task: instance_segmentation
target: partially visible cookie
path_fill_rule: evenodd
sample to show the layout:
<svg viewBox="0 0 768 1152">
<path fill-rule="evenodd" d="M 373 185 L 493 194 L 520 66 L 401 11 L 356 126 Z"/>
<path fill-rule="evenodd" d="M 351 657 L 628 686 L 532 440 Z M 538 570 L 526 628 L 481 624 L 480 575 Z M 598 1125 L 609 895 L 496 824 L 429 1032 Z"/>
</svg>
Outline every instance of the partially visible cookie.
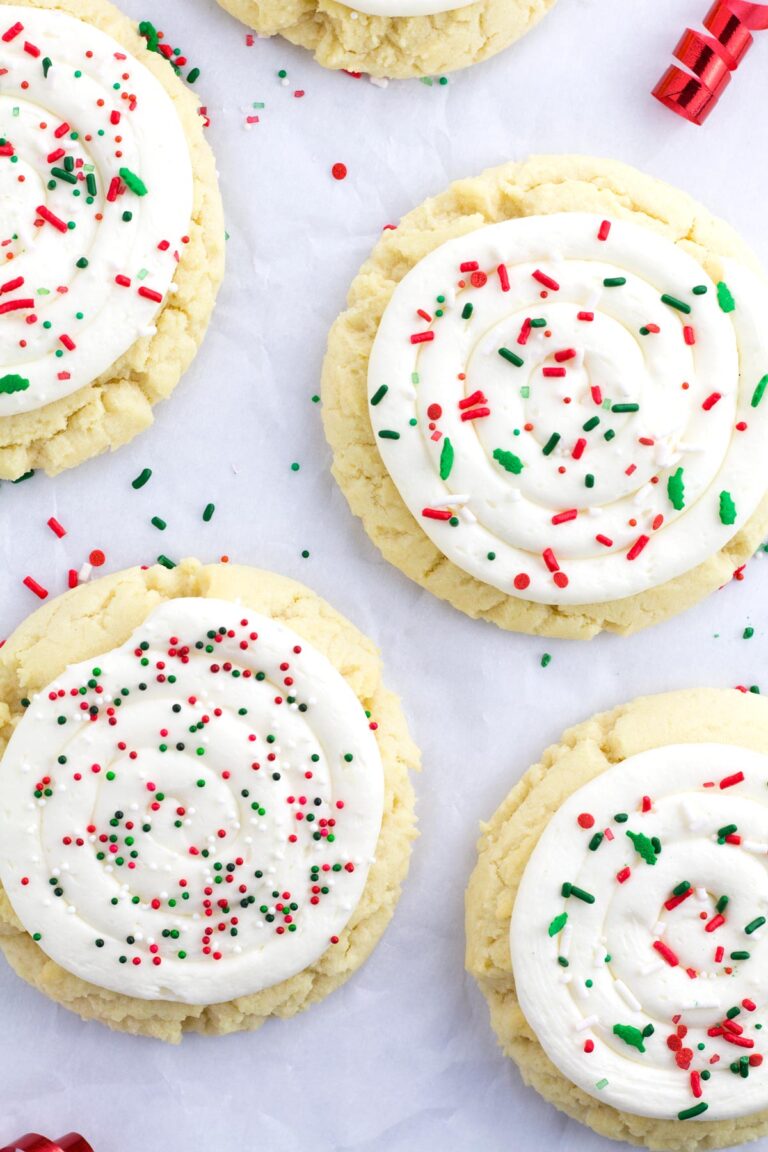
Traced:
<svg viewBox="0 0 768 1152">
<path fill-rule="evenodd" d="M 355 0 L 355 4 L 343 4 L 333 0 L 218 0 L 223 7 L 262 35 L 279 35 L 313 52 L 319 63 L 328 68 L 364 72 L 376 77 L 401 78 L 427 76 L 464 68 L 496 54 L 529 31 L 551 8 L 556 0 Z"/>
<path fill-rule="evenodd" d="M 409 774 L 419 760 L 397 700 L 382 684 L 380 660 L 370 641 L 310 590 L 285 578 L 251 568 L 185 562 L 175 569 L 130 570 L 81 587 L 41 608 L 15 632 L 0 653 L 0 949 L 20 976 L 65 1007 L 117 1029 L 176 1042 L 187 1029 L 213 1034 L 256 1029 L 268 1016 L 290 1017 L 341 985 L 370 954 L 392 915 L 407 871 L 416 818 Z"/>
<path fill-rule="evenodd" d="M 14 479 L 37 467 L 54 474 L 128 441 L 152 422 L 152 406 L 170 394 L 202 342 L 223 272 L 225 231 L 214 160 L 204 137 L 198 102 L 164 57 L 150 51 L 132 23 L 104 0 L 0 0 L 0 68 L 4 74 L 0 105 L 0 191 L 4 206 L 0 251 L 4 268 L 0 283 L 0 479 Z"/>
<path fill-rule="evenodd" d="M 466 613 L 514 631 L 586 639 L 603 629 L 628 634 L 683 610 L 726 583 L 754 552 L 768 530 L 768 486 L 760 463 L 768 449 L 768 283 L 748 249 L 729 228 L 684 194 L 616 161 L 553 155 L 512 163 L 460 182 L 416 209 L 382 237 L 351 287 L 347 308 L 331 329 L 323 372 L 323 413 L 336 479 L 382 555 L 424 587 Z"/>
<path fill-rule="evenodd" d="M 768 946 L 768 703 L 761 697 L 732 690 L 697 689 L 640 699 L 574 727 L 523 777 L 484 828 L 466 899 L 467 965 L 489 1003 L 492 1024 L 504 1052 L 516 1061 L 524 1080 L 564 1112 L 603 1135 L 656 1149 L 687 1150 L 720 1148 L 768 1134 L 767 950 Z"/>
</svg>

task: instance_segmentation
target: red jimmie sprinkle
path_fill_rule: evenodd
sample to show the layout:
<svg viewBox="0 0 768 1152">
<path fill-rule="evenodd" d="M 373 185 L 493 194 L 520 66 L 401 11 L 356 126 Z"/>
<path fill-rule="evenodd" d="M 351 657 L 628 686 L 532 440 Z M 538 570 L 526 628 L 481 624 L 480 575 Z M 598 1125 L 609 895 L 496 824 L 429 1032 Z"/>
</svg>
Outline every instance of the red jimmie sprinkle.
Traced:
<svg viewBox="0 0 768 1152">
<path fill-rule="evenodd" d="M 703 401 L 702 406 L 703 410 L 708 411 L 712 409 L 718 402 L 722 398 L 722 394 L 718 392 L 714 392 Z"/>
<path fill-rule="evenodd" d="M 627 553 L 627 560 L 632 561 L 637 558 L 649 542 L 649 537 L 645 535 L 640 535 Z"/>
<path fill-rule="evenodd" d="M 603 220 L 598 231 L 597 238 L 601 241 L 607 240 L 611 229 L 611 222 L 607 220 Z"/>
<path fill-rule="evenodd" d="M 740 771 L 722 779 L 718 785 L 721 790 L 738 784 L 744 781 L 744 773 Z"/>
<path fill-rule="evenodd" d="M 503 292 L 506 292 L 510 290 L 510 282 L 506 265 L 500 264 L 497 269 L 500 287 Z"/>
<path fill-rule="evenodd" d="M 542 554 L 542 557 L 547 568 L 551 572 L 559 572 L 560 566 L 552 549 L 547 547 Z"/>
<path fill-rule="evenodd" d="M 461 421 L 467 421 L 488 417 L 491 413 L 490 408 L 486 407 L 482 407 L 480 408 L 476 408 L 470 411 L 465 411 L 461 413 Z"/>
<path fill-rule="evenodd" d="M 49 595 L 48 590 L 41 585 L 31 576 L 26 576 L 23 580 L 23 584 L 40 599 L 43 600 Z"/>
<path fill-rule="evenodd" d="M 67 224 L 56 216 L 44 205 L 40 205 L 35 210 L 39 217 L 50 224 L 58 230 L 63 233 L 67 232 Z"/>
<path fill-rule="evenodd" d="M 417 333 L 410 335 L 410 342 L 413 344 L 418 344 L 426 342 L 433 341 L 435 337 L 434 331 L 427 331 L 425 332 Z"/>
<path fill-rule="evenodd" d="M 675 967 L 679 965 L 679 959 L 675 952 L 670 948 L 661 940 L 654 940 L 653 947 L 671 967 Z"/>
<path fill-rule="evenodd" d="M 48 527 L 53 531 L 56 536 L 61 539 L 66 535 L 66 530 L 55 517 L 51 517 L 47 522 Z"/>
<path fill-rule="evenodd" d="M 532 277 L 546 288 L 553 291 L 558 291 L 560 287 L 559 283 L 549 276 L 540 270 L 537 270 L 532 273 Z"/>
<path fill-rule="evenodd" d="M 487 399 L 482 391 L 478 390 L 469 396 L 464 398 L 457 403 L 460 410 L 471 408 L 478 404 L 487 404 Z"/>
<path fill-rule="evenodd" d="M 157 303 L 161 303 L 163 298 L 161 293 L 153 289 L 143 286 L 138 289 L 138 295 Z"/>
<path fill-rule="evenodd" d="M 576 519 L 578 515 L 578 509 L 569 509 L 553 516 L 551 521 L 553 525 L 557 525 L 571 521 Z"/>
<path fill-rule="evenodd" d="M 452 515 L 451 511 L 443 509 L 435 509 L 429 507 L 422 509 L 422 516 L 434 520 L 443 521 L 447 521 L 451 519 Z"/>
</svg>

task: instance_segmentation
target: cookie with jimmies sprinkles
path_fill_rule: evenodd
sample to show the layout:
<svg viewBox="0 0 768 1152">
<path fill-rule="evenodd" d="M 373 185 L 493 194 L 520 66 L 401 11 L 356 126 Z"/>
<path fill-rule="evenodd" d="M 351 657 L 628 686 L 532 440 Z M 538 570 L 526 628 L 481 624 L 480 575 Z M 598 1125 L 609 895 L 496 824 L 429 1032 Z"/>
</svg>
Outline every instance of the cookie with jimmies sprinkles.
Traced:
<svg viewBox="0 0 768 1152">
<path fill-rule="evenodd" d="M 528 32 L 553 6 L 556 0 L 347 0 L 346 4 L 335 0 L 217 0 L 227 10 L 261 35 L 279 35 L 313 52 L 319 63 L 328 68 L 370 73 L 374 77 L 400 78 L 423 77 L 467 67 L 500 52 Z"/>
<path fill-rule="evenodd" d="M 504 1053 L 518 1063 L 523 1079 L 559 1108 L 603 1135 L 656 1149 L 716 1149 L 766 1135 L 768 1125 L 768 704 L 756 694 L 699 689 L 640 699 L 574 727 L 523 777 L 484 828 L 466 900 L 467 964 L 489 1004 L 492 1024 Z"/>
<path fill-rule="evenodd" d="M 308 589 L 288 579 L 250 568 L 185 562 L 175 569 L 129 570 L 72 591 L 35 613 L 3 646 L 0 663 L 0 947 L 19 975 L 67 1008 L 111 1027 L 174 1042 L 188 1029 L 213 1034 L 255 1029 L 270 1015 L 289 1017 L 337 988 L 369 956 L 394 911 L 407 869 L 414 830 L 414 798 L 408 774 L 419 762 L 396 697 L 382 685 L 380 660 L 370 641 Z"/>
<path fill-rule="evenodd" d="M 423 586 L 467 613 L 518 631 L 581 638 L 605 629 L 628 633 L 683 610 L 729 580 L 753 553 L 768 529 L 768 485 L 761 463 L 768 448 L 768 285 L 754 258 L 732 231 L 687 196 L 622 164 L 581 157 L 550 156 L 507 165 L 455 185 L 415 210 L 382 237 L 351 288 L 348 307 L 331 330 L 323 377 L 324 426 L 334 452 L 334 472 L 349 502 L 386 558 Z"/>
<path fill-rule="evenodd" d="M 214 160 L 205 139 L 197 100 L 162 55 L 151 51 L 134 26 L 105 0 L 0 1 L 0 192 L 4 204 L 0 247 L 0 478 L 14 479 L 37 467 L 53 474 L 124 443 L 152 422 L 152 406 L 170 394 L 202 343 L 223 271 L 224 228 Z"/>
</svg>

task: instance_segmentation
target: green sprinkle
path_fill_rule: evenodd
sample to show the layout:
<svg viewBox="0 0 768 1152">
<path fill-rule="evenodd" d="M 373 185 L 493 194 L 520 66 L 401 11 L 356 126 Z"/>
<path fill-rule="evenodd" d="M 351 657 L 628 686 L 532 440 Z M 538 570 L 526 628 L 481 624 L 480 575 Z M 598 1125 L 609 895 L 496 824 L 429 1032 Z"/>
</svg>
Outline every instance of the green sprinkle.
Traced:
<svg viewBox="0 0 768 1152">
<path fill-rule="evenodd" d="M 606 1078 L 599 1080 L 595 1085 L 596 1089 L 601 1090 L 607 1086 L 609 1082 Z"/>
<path fill-rule="evenodd" d="M 562 886 L 561 893 L 563 897 L 568 898 L 572 896 L 588 904 L 595 904 L 595 896 L 588 892 L 566 881 Z"/>
<path fill-rule="evenodd" d="M 516 366 L 519 367 L 523 366 L 524 360 L 518 354 L 505 347 L 503 347 L 498 350 L 499 355 L 506 360 Z"/>
<path fill-rule="evenodd" d="M 382 384 L 376 391 L 369 401 L 372 406 L 377 406 L 388 392 L 388 387 L 386 384 Z"/>
<path fill-rule="evenodd" d="M 214 514 L 215 510 L 215 506 L 212 502 L 206 505 L 206 506 L 203 512 L 202 517 L 203 521 L 207 523 L 211 520 Z"/>
<path fill-rule="evenodd" d="M 755 919 L 745 926 L 744 930 L 746 934 L 750 935 L 766 923 L 766 917 L 760 916 Z"/>
<path fill-rule="evenodd" d="M 596 832 L 590 840 L 588 846 L 589 850 L 594 852 L 598 849 L 604 838 L 604 833 L 600 832 Z"/>
<path fill-rule="evenodd" d="M 737 513 L 735 504 L 730 493 L 726 491 L 721 491 L 719 498 L 719 514 L 721 522 L 725 525 L 733 525 L 736 520 Z"/>
<path fill-rule="evenodd" d="M 687 892 L 691 887 L 690 883 L 686 880 L 681 882 L 673 888 L 673 895 L 678 896 L 683 894 Z"/>
<path fill-rule="evenodd" d="M 729 313 L 734 311 L 736 306 L 734 298 L 730 290 L 724 280 L 717 283 L 717 298 L 719 306 L 724 313 Z"/>
<path fill-rule="evenodd" d="M 692 292 L 695 296 L 704 295 L 707 293 L 708 289 L 706 285 L 698 285 L 693 287 Z"/>
<path fill-rule="evenodd" d="M 467 302 L 464 307 L 461 314 L 462 319 L 467 319 L 471 318 L 473 311 L 474 307 L 471 302 Z"/>
<path fill-rule="evenodd" d="M 585 486 L 590 489 L 594 487 L 595 482 L 595 478 L 593 474 L 589 473 L 585 475 Z"/>
<path fill-rule="evenodd" d="M 765 392 L 768 385 L 768 373 L 761 378 L 761 379 L 756 386 L 751 399 L 751 407 L 755 408 L 758 407 L 763 398 Z"/>
<path fill-rule="evenodd" d="M 568 913 L 561 913 L 552 920 L 548 928 L 548 933 L 549 937 L 553 937 L 561 932 L 568 920 Z"/>
<path fill-rule="evenodd" d="M 544 653 L 541 658 L 540 665 L 542 668 L 546 668 L 550 663 L 553 657 L 548 653 Z"/>
<path fill-rule="evenodd" d="M 165 555 L 162 554 L 157 557 L 157 563 L 170 570 L 174 569 L 177 565 Z"/>
<path fill-rule="evenodd" d="M 390 430 L 385 429 L 378 432 L 378 437 L 382 439 L 399 440 L 400 438 L 400 433 L 396 431 Z"/>
<path fill-rule="evenodd" d="M 132 487 L 136 490 L 140 489 L 148 482 L 152 475 L 152 470 L 149 468 L 145 468 L 132 482 Z"/>
<path fill-rule="evenodd" d="M 583 431 L 587 431 L 588 432 L 592 430 L 600 424 L 600 418 L 597 416 L 592 416 L 582 427 Z"/>
<path fill-rule="evenodd" d="M 718 913 L 723 913 L 729 902 L 729 897 L 726 895 L 722 895 L 718 900 L 715 907 Z"/>
<path fill-rule="evenodd" d="M 508 472 L 517 475 L 521 472 L 524 466 L 519 457 L 512 453 L 499 448 L 493 451 L 493 458 Z"/>
<path fill-rule="evenodd" d="M 43 74 L 46 79 L 49 71 L 52 66 L 52 60 L 47 56 L 43 58 L 42 63 Z"/>
<path fill-rule="evenodd" d="M 746 626 L 743 631 L 742 636 L 743 639 L 749 639 L 753 637 L 754 633 L 754 628 L 750 626 Z"/>
<path fill-rule="evenodd" d="M 187 76 L 187 82 L 190 84 L 194 84 L 199 77 L 200 73 L 200 69 L 197 67 L 191 69 Z"/>
<path fill-rule="evenodd" d="M 543 454 L 546 456 L 550 455 L 560 440 L 561 438 L 560 434 L 554 431 L 542 450 Z"/>
<path fill-rule="evenodd" d="M 11 394 L 26 391 L 29 387 L 30 383 L 28 379 L 16 374 L 6 374 L 0 378 L 0 394 Z"/>
<path fill-rule="evenodd" d="M 708 1105 L 706 1102 L 702 1101 L 697 1104 L 678 1113 L 678 1120 L 685 1120 L 693 1118 L 707 1111 Z"/>
<path fill-rule="evenodd" d="M 167 522 L 159 517 L 155 516 L 150 521 L 152 525 L 156 528 L 161 531 L 165 530 L 167 526 Z"/>
<path fill-rule="evenodd" d="M 668 477 L 667 486 L 667 495 L 673 507 L 677 510 L 682 510 L 684 507 L 684 498 L 685 494 L 684 481 L 684 471 L 682 467 L 678 467 L 677 470 Z"/>
<path fill-rule="evenodd" d="M 136 195 L 141 197 L 147 194 L 147 189 L 140 177 L 127 168 L 124 167 L 119 169 L 119 175 L 129 189 Z"/>
<path fill-rule="evenodd" d="M 635 1048 L 641 1053 L 645 1053 L 646 1049 L 644 1043 L 644 1033 L 639 1029 L 630 1025 L 617 1024 L 613 1026 L 612 1032 L 616 1035 L 628 1045 Z"/>
<path fill-rule="evenodd" d="M 661 297 L 661 301 L 685 314 L 690 314 L 692 308 L 686 303 L 669 294 L 664 293 Z"/>
<path fill-rule="evenodd" d="M 611 411 L 614 413 L 630 413 L 639 411 L 639 403 L 616 403 L 611 406 Z"/>
<path fill-rule="evenodd" d="M 626 830 L 626 835 L 632 842 L 636 851 L 647 864 L 651 865 L 655 865 L 657 858 L 657 852 L 654 847 L 652 840 L 642 833 L 635 833 L 630 830 Z"/>
<path fill-rule="evenodd" d="M 750 957 L 750 953 L 746 951 L 740 950 L 729 953 L 732 960 L 748 960 Z"/>
<path fill-rule="evenodd" d="M 603 279 L 603 285 L 606 287 L 615 287 L 624 286 L 627 282 L 625 277 L 618 276 L 616 277 L 611 277 Z"/>
<path fill-rule="evenodd" d="M 440 456 L 439 473 L 441 480 L 446 480 L 450 475 L 454 462 L 455 455 L 453 446 L 449 438 L 445 437 Z"/>
</svg>

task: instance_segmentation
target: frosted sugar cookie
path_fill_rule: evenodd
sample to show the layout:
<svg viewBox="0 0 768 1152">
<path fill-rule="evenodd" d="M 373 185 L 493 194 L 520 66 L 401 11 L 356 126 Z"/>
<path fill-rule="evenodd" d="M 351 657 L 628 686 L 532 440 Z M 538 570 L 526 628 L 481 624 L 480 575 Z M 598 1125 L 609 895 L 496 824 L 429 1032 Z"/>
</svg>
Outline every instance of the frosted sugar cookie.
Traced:
<svg viewBox="0 0 768 1152">
<path fill-rule="evenodd" d="M 606 629 L 627 633 L 680 611 L 723 584 L 752 554 L 768 528 L 767 480 L 757 463 L 768 449 L 768 285 L 740 240 L 685 195 L 618 163 L 574 157 L 545 157 L 503 167 L 462 182 L 415 210 L 381 240 L 350 290 L 349 307 L 332 328 L 324 370 L 323 393 L 326 432 L 334 452 L 334 472 L 349 502 L 386 558 L 431 591 L 468 613 L 517 631 L 582 638 Z"/>
<path fill-rule="evenodd" d="M 328 0 L 218 0 L 223 7 L 262 35 L 280 34 L 293 43 L 309 48 L 324 67 L 370 73 L 376 77 L 403 78 L 431 75 L 463 68 L 498 53 L 530 30 L 554 4 L 555 0 L 360 0 L 347 4 Z"/>
<path fill-rule="evenodd" d="M 211 1033 L 257 1028 L 269 1015 L 291 1016 L 337 987 L 366 959 L 392 915 L 407 868 L 414 829 L 413 796 L 407 772 L 419 762 L 396 698 L 382 686 L 378 656 L 369 641 L 309 590 L 285 578 L 243 567 L 198 565 L 190 560 L 176 569 L 129 570 L 69 593 L 37 612 L 10 638 L 0 654 L 0 947 L 19 975 L 82 1017 L 174 1042 L 188 1029 Z"/>
<path fill-rule="evenodd" d="M 163 57 L 150 53 L 132 24 L 104 0 L 63 0 L 59 3 L 0 2 L 0 193 L 5 207 L 0 234 L 0 478 L 13 479 L 38 466 L 53 474 L 127 441 L 152 422 L 152 405 L 170 394 L 203 339 L 223 269 L 224 226 L 213 157 L 205 141 L 197 101 Z"/>
<path fill-rule="evenodd" d="M 557 1107 L 604 1135 L 659 1149 L 720 1148 L 768 1133 L 768 980 L 766 962 L 768 904 L 768 703 L 752 694 L 702 689 L 641 699 L 575 727 L 515 787 L 484 830 L 466 901 L 467 964 L 489 1002 L 492 1023 L 504 1052 L 516 1061 L 524 1079 Z"/>
</svg>

